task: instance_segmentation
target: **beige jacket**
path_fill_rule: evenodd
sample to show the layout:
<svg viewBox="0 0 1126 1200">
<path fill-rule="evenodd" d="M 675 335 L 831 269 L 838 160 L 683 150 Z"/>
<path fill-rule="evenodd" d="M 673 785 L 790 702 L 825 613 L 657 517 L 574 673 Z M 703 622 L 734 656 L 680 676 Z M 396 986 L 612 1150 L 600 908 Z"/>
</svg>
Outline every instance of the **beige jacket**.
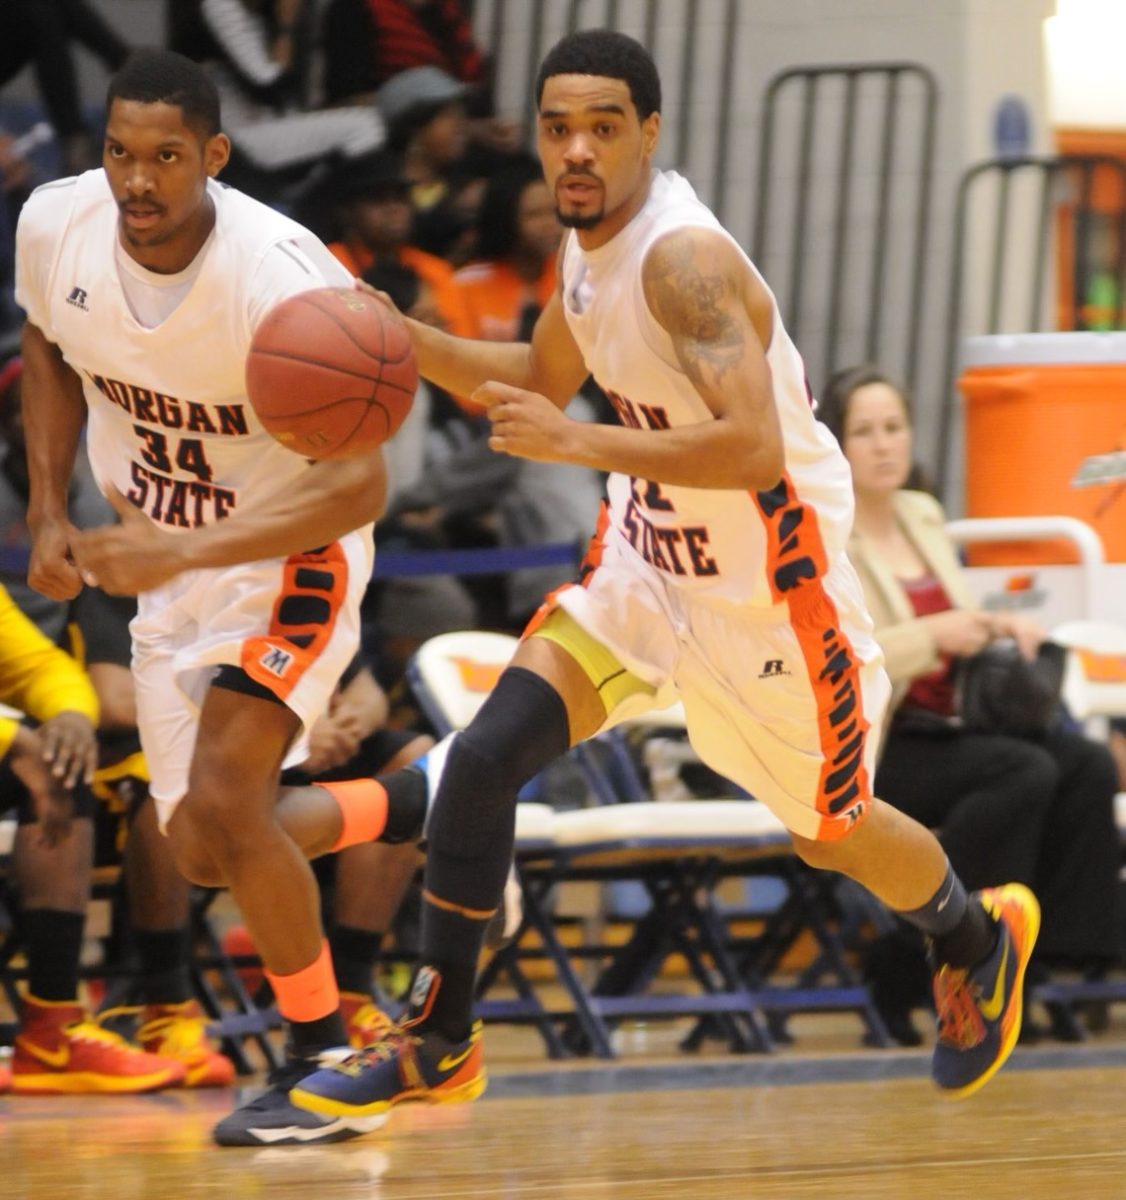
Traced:
<svg viewBox="0 0 1126 1200">
<path fill-rule="evenodd" d="M 876 638 L 886 657 L 886 667 L 893 686 L 892 709 L 901 702 L 913 679 L 939 667 L 940 659 L 932 637 L 923 623 L 916 617 L 906 590 L 884 562 L 878 559 L 870 542 L 854 526 L 848 552 L 861 580 L 867 604 L 875 625 Z M 902 490 L 895 497 L 896 516 L 903 529 L 933 573 L 942 584 L 954 606 L 960 608 L 977 607 L 964 577 L 954 544 L 945 531 L 945 514 L 939 502 L 926 493 Z"/>
</svg>

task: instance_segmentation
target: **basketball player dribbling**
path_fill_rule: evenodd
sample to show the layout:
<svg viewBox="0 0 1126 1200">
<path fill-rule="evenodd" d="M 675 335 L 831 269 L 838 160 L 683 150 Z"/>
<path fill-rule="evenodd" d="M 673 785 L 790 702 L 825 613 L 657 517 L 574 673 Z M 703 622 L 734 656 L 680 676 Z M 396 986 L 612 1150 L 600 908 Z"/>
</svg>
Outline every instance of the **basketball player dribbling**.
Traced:
<svg viewBox="0 0 1126 1200">
<path fill-rule="evenodd" d="M 983 1084 L 1008 1057 L 1020 1028 L 1023 976 L 1038 928 L 1038 905 L 1029 890 L 1012 884 L 968 897 L 932 833 L 871 795 L 870 785 L 889 686 L 857 579 L 843 552 L 853 514 L 849 472 L 837 443 L 815 418 L 801 359 L 782 326 L 773 296 L 748 258 L 680 176 L 650 168 L 660 129 L 660 86 L 654 63 L 640 45 L 622 34 L 594 30 L 566 37 L 545 58 L 537 83 L 539 153 L 567 234 L 561 256 L 560 287 L 540 317 L 529 344 L 471 343 L 410 322 L 421 374 L 488 407 L 494 449 L 537 461 L 568 462 L 611 472 L 608 505 L 578 582 L 549 596 L 479 715 L 449 745 L 428 831 L 421 952 L 406 1018 L 389 1037 L 350 1060 L 305 1077 L 290 1095 L 295 1104 L 332 1117 L 379 1114 L 401 1100 L 471 1098 L 485 1086 L 480 1029 L 470 1021 L 474 973 L 485 923 L 500 900 L 513 843 L 515 799 L 521 786 L 569 746 L 626 717 L 681 699 L 692 743 L 705 762 L 764 802 L 785 822 L 804 861 L 855 878 L 932 940 L 939 1027 L 932 1075 L 946 1093 L 965 1096 Z M 623 427 L 574 422 L 561 411 L 589 371 L 611 399 Z"/>
<path fill-rule="evenodd" d="M 261 954 L 288 1032 L 287 1061 L 266 1092 L 218 1123 L 214 1137 L 223 1145 L 334 1141 L 379 1125 L 380 1118 L 321 1118 L 290 1105 L 288 1088 L 347 1042 L 308 857 L 366 841 L 418 840 L 425 815 L 427 787 L 421 770 L 400 771 L 389 791 L 370 779 L 278 790 L 279 771 L 306 757 L 304 732 L 317 721 L 358 644 L 360 602 L 372 570 L 371 526 L 384 502 L 385 478 L 381 452 L 342 462 L 308 464 L 263 431 L 244 393 L 244 362 L 254 329 L 273 305 L 299 292 L 352 281 L 322 244 L 301 226 L 215 181 L 229 154 L 214 87 L 199 66 L 169 51 L 141 51 L 109 83 L 104 168 L 40 187 L 24 206 L 17 233 L 17 296 L 28 317 L 23 334 L 25 424 L 30 473 L 31 585 L 62 601 L 94 581 L 113 593 L 139 593 L 138 615 L 131 627 L 139 728 L 159 819 L 181 871 L 194 883 L 229 886 Z M 67 521 L 67 486 L 86 419 L 90 463 L 121 519 L 120 525 L 81 534 Z"/>
</svg>

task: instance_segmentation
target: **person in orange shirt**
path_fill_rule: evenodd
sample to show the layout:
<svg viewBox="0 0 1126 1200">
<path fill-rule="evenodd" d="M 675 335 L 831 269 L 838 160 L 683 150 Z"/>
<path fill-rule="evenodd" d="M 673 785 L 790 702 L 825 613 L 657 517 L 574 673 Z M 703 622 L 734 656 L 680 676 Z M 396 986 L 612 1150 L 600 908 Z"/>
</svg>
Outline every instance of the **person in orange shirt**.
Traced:
<svg viewBox="0 0 1126 1200">
<path fill-rule="evenodd" d="M 382 151 L 368 157 L 362 170 L 352 165 L 328 183 L 336 237 L 327 247 L 353 275 L 362 276 L 376 268 L 399 267 L 418 276 L 421 294 L 409 314 L 459 336 L 473 336 L 474 329 L 461 294 L 454 286 L 454 268 L 444 260 L 409 244 L 412 220 L 409 182 L 403 174 L 401 160 L 392 152 Z"/>
<path fill-rule="evenodd" d="M 563 229 L 556 216 L 554 200 L 536 160 L 519 160 L 489 180 L 479 219 L 478 260 L 456 272 L 454 286 L 462 298 L 471 323 L 469 337 L 494 341 L 515 341 L 525 339 L 556 285 L 556 257 Z"/>
</svg>

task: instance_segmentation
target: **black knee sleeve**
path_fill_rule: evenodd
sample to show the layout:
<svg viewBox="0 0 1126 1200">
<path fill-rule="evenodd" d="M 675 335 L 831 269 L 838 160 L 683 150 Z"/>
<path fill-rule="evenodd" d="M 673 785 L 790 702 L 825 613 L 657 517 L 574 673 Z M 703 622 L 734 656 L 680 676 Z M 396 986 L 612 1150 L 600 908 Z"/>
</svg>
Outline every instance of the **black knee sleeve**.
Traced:
<svg viewBox="0 0 1126 1200">
<path fill-rule="evenodd" d="M 478 714 L 450 748 L 428 830 L 429 849 L 459 859 L 477 859 L 495 852 L 499 841 L 506 841 L 505 866 L 510 858 L 514 807 L 519 789 L 569 747 L 569 726 L 566 708 L 558 692 L 541 677 L 525 669 L 511 667 L 505 670 Z"/>
</svg>

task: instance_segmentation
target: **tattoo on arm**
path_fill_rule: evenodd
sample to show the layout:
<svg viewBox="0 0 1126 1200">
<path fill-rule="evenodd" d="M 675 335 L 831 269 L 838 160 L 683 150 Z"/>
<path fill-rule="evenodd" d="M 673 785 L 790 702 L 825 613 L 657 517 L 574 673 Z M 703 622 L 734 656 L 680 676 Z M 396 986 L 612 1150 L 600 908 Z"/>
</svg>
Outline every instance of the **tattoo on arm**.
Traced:
<svg viewBox="0 0 1126 1200">
<path fill-rule="evenodd" d="M 687 374 L 694 384 L 722 384 L 727 374 L 741 364 L 746 348 L 744 331 L 732 310 L 739 302 L 734 281 L 710 248 L 699 252 L 687 235 L 675 235 L 662 241 L 651 251 L 645 273 L 645 292 L 653 313 L 672 338 Z"/>
</svg>

